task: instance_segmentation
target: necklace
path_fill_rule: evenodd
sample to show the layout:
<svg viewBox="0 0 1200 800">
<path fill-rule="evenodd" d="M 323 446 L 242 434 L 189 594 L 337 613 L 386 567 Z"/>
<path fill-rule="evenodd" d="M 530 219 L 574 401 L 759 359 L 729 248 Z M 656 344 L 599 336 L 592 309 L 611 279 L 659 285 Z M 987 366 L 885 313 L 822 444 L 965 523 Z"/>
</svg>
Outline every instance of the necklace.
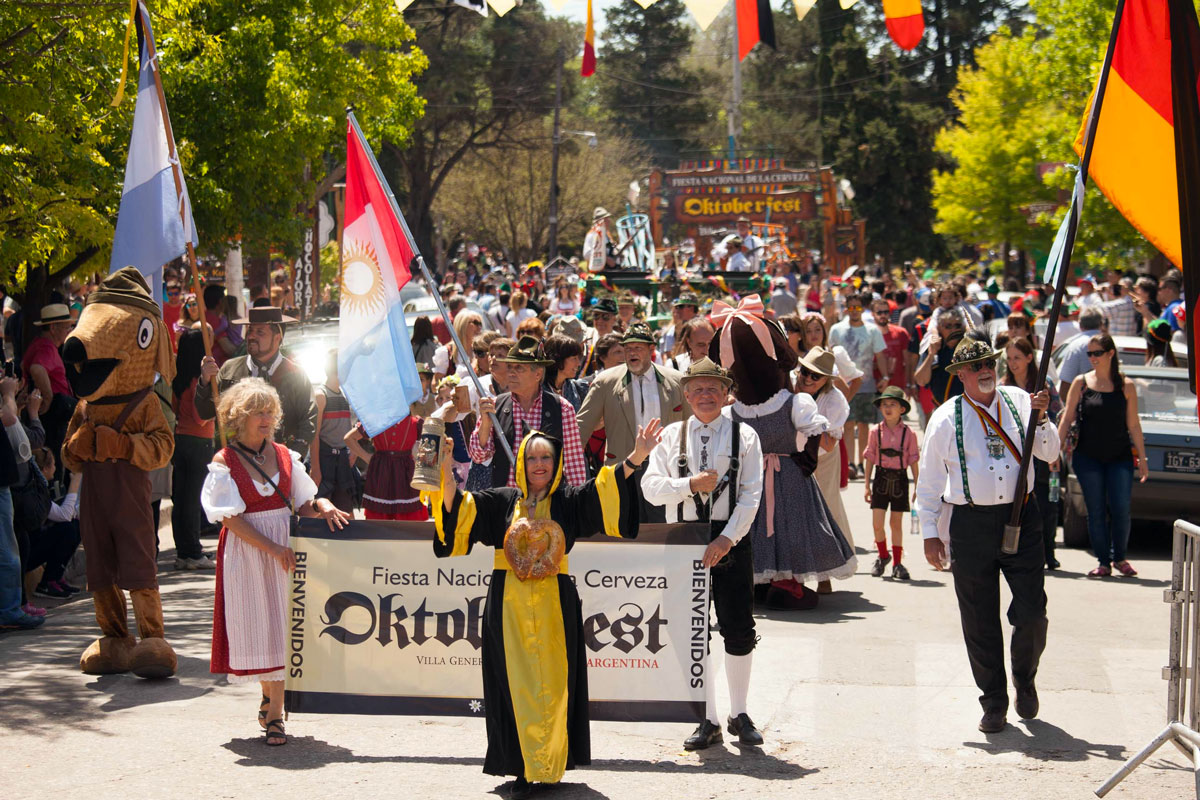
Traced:
<svg viewBox="0 0 1200 800">
<path fill-rule="evenodd" d="M 239 441 L 235 441 L 235 446 L 247 456 L 260 465 L 264 465 L 266 460 L 265 451 L 267 441 L 265 438 L 257 451 L 251 449 L 243 444 Z"/>
</svg>

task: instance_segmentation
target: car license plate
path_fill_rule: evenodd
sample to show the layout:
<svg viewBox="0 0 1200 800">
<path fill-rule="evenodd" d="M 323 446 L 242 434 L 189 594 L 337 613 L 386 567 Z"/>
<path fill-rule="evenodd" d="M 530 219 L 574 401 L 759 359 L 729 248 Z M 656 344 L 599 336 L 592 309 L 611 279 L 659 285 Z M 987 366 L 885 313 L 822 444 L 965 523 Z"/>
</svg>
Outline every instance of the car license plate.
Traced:
<svg viewBox="0 0 1200 800">
<path fill-rule="evenodd" d="M 1200 453 L 1189 451 L 1181 451 L 1169 450 L 1164 452 L 1164 470 L 1169 472 L 1190 473 L 1200 473 Z"/>
</svg>

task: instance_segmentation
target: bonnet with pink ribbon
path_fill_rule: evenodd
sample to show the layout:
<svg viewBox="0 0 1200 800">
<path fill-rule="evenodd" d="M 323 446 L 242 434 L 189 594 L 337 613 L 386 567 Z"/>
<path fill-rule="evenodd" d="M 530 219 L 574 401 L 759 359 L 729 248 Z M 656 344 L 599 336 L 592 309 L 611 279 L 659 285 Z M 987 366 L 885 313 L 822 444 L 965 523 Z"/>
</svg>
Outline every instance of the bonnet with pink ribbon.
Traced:
<svg viewBox="0 0 1200 800">
<path fill-rule="evenodd" d="M 720 329 L 733 319 L 738 319 L 749 327 L 768 356 L 772 358 L 777 356 L 769 328 L 764 320 L 764 306 L 758 293 L 743 297 L 735 309 L 722 301 L 714 301 L 710 318 L 711 322 L 716 329 Z M 728 330 L 720 339 L 720 360 L 723 367 L 728 368 L 735 362 L 735 356 L 731 334 Z"/>
</svg>

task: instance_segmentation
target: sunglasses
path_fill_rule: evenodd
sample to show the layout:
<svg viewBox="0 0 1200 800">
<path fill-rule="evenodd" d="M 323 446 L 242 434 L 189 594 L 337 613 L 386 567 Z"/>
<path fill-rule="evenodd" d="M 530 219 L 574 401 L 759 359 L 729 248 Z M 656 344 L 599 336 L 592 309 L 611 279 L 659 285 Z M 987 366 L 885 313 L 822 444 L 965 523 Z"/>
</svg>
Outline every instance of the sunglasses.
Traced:
<svg viewBox="0 0 1200 800">
<path fill-rule="evenodd" d="M 1104 355 L 1109 351 L 1105 349 L 1099 350 L 1090 350 L 1086 351 L 1086 355 L 1090 358 L 1098 358 Z"/>
<path fill-rule="evenodd" d="M 801 377 L 806 380 L 821 380 L 828 376 L 826 376 L 820 373 L 810 370 L 802 365 L 799 368 Z"/>
<path fill-rule="evenodd" d="M 596 313 L 593 318 L 604 321 L 609 321 L 613 319 L 614 315 L 610 313 Z"/>
<path fill-rule="evenodd" d="M 980 372 L 986 370 L 994 370 L 997 362 L 995 358 L 989 358 L 981 361 L 970 363 L 964 365 L 967 370 L 971 372 Z"/>
</svg>

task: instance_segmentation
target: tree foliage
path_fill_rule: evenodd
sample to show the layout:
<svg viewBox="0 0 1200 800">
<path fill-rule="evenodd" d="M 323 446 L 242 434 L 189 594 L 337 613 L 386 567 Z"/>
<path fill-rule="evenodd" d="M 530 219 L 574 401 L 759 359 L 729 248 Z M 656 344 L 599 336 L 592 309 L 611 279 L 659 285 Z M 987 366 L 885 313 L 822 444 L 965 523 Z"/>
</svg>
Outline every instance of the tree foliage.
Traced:
<svg viewBox="0 0 1200 800">
<path fill-rule="evenodd" d="M 429 57 L 429 67 L 417 80 L 417 89 L 426 101 L 425 115 L 414 127 L 409 138 L 386 142 L 386 158 L 380 159 L 385 172 L 400 179 L 392 181 L 418 245 L 428 258 L 433 252 L 434 221 L 432 211 L 436 197 L 451 173 L 472 153 L 516 147 L 531 123 L 549 114 L 554 104 L 556 60 L 560 51 L 566 56 L 574 53 L 582 36 L 580 27 L 561 19 L 547 18 L 538 0 L 529 0 L 501 17 L 485 17 L 438 0 L 419 0 L 404 12 L 416 32 L 418 47 Z M 574 86 L 573 71 L 564 68 L 564 103 L 569 99 Z M 545 145 L 543 157 L 548 161 L 550 148 Z"/>
<path fill-rule="evenodd" d="M 1114 2 L 1095 4 L 1081 0 L 1034 0 L 1035 22 L 1018 36 L 1003 29 L 977 53 L 978 67 L 960 75 L 960 86 L 954 97 L 960 120 L 939 133 L 937 145 L 953 165 L 934 176 L 938 231 L 967 241 L 996 244 L 1006 241 L 1046 253 L 1066 207 L 1029 225 L 1023 207 L 1033 202 L 1054 200 L 1058 189 L 1069 190 L 1074 179 L 1067 169 L 1054 172 L 1039 180 L 1037 166 L 1040 162 L 1078 162 L 1072 147 L 1091 91 L 1094 86 L 1111 25 Z M 1075 252 L 1097 266 L 1127 266 L 1152 254 L 1150 247 L 1093 185 L 1089 184 Z"/>
<path fill-rule="evenodd" d="M 600 50 L 596 75 L 600 100 L 612 123 L 629 138 L 647 148 L 654 165 L 675 169 L 682 153 L 701 148 L 700 131 L 713 114 L 713 100 L 696 70 L 690 68 L 685 60 L 693 42 L 693 26 L 682 0 L 660 0 L 645 10 L 633 0 L 623 0 L 607 10 L 603 44 Z"/>
<path fill-rule="evenodd" d="M 519 137 L 523 144 L 480 150 L 467 155 L 443 185 L 435 207 L 447 232 L 469 231 L 475 241 L 505 253 L 509 258 L 528 260 L 543 257 L 548 249 L 550 162 L 546 155 L 553 134 L 550 121 L 535 121 Z M 613 130 L 598 130 L 594 146 L 577 137 L 565 137 L 561 145 L 558 176 L 559 196 L 560 242 L 581 244 L 596 206 L 620 208 L 630 182 L 639 176 L 640 165 L 645 163 L 646 153 Z M 579 123 L 564 122 L 567 129 Z"/>
</svg>

